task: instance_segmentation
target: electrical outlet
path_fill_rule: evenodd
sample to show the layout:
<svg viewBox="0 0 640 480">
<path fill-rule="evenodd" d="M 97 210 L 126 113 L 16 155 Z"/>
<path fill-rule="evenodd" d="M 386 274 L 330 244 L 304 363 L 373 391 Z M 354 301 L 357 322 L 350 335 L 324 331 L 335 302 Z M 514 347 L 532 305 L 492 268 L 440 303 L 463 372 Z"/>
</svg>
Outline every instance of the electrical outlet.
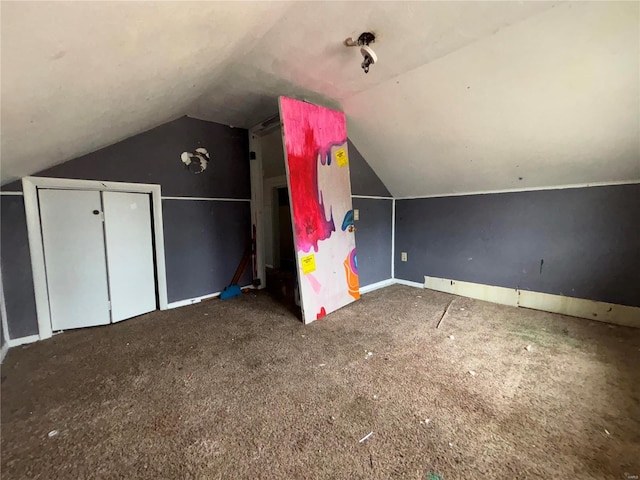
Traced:
<svg viewBox="0 0 640 480">
<path fill-rule="evenodd" d="M 354 221 L 358 221 L 359 219 L 359 209 L 355 209 L 353 210 L 354 216 Z"/>
<path fill-rule="evenodd" d="M 407 262 L 408 257 L 407 252 L 401 252 L 401 261 L 403 262 Z"/>
</svg>

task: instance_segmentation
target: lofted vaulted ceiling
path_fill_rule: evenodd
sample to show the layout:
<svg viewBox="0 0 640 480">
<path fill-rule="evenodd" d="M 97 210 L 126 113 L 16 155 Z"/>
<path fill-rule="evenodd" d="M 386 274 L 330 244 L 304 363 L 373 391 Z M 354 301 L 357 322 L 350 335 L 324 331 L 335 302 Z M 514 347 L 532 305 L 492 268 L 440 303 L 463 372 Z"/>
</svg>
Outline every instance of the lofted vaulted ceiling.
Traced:
<svg viewBox="0 0 640 480">
<path fill-rule="evenodd" d="M 640 179 L 640 28 L 640 12 L 638 3 L 479 2 L 1 2 L 2 78 L 2 184 L 118 141 L 185 114 L 235 126 L 250 127 L 277 112 L 277 96 L 287 95 L 345 110 L 350 138 L 396 196 L 426 195 Z M 374 48 L 380 60 L 366 76 L 361 70 L 358 49 L 343 47 L 342 40 L 368 30 L 378 35 Z"/>
</svg>

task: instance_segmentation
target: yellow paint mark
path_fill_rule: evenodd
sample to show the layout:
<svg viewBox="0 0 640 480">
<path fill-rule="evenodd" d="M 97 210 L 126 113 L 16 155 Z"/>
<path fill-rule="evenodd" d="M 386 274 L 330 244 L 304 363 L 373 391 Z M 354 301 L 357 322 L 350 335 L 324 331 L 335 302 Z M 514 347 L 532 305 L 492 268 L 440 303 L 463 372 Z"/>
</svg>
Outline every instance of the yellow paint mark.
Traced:
<svg viewBox="0 0 640 480">
<path fill-rule="evenodd" d="M 313 254 L 300 258 L 303 274 L 307 275 L 315 271 L 316 270 L 315 255 Z"/>
<path fill-rule="evenodd" d="M 337 163 L 339 167 L 344 167 L 348 165 L 348 157 L 346 149 L 342 148 L 335 151 L 335 155 Z"/>
</svg>

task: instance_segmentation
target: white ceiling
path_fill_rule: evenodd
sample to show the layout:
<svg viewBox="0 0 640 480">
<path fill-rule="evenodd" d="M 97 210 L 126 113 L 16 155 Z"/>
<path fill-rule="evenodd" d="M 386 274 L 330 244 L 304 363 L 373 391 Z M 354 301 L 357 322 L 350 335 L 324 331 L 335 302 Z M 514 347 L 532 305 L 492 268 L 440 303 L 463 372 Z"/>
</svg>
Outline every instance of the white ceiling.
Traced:
<svg viewBox="0 0 640 480">
<path fill-rule="evenodd" d="M 640 178 L 639 12 L 638 3 L 456 2 L 197 2 L 1 2 L 2 75 L 2 184 L 115 142 L 185 114 L 247 128 L 277 112 L 277 96 L 289 95 L 345 110 L 351 138 L 395 196 L 422 195 Z M 373 46 L 380 59 L 367 76 L 361 71 L 358 50 L 342 46 L 342 40 L 366 30 L 375 32 L 379 39 Z"/>
</svg>

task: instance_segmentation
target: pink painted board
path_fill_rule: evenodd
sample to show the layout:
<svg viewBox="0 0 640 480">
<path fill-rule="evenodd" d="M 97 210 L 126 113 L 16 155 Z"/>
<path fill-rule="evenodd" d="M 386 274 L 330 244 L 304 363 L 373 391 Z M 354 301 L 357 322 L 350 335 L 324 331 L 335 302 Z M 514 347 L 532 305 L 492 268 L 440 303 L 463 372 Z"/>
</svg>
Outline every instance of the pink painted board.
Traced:
<svg viewBox="0 0 640 480">
<path fill-rule="evenodd" d="M 300 295 L 304 323 L 310 323 L 360 298 L 359 289 L 347 142 L 346 121 L 344 113 L 285 97 L 280 97 L 280 117 L 283 125 L 282 129 L 296 253 Z"/>
</svg>

